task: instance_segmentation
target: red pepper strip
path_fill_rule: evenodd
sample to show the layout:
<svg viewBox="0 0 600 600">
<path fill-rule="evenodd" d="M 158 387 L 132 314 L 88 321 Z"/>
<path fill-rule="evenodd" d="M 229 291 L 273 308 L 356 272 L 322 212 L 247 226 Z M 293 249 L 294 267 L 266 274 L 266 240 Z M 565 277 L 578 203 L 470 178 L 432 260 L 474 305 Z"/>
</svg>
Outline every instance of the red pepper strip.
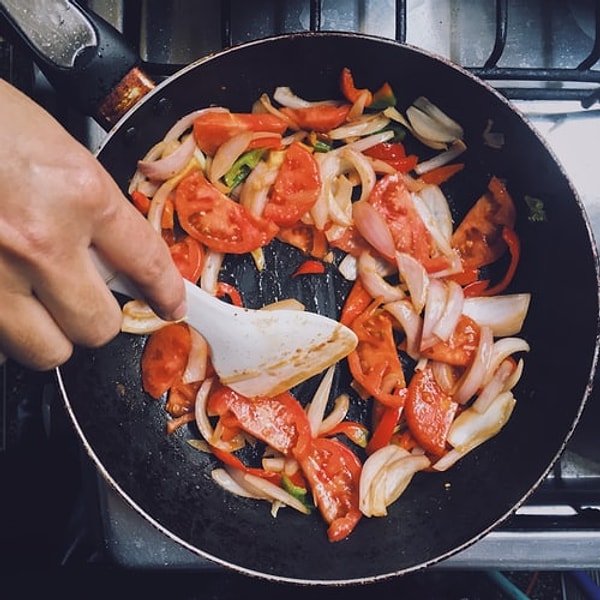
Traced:
<svg viewBox="0 0 600 600">
<path fill-rule="evenodd" d="M 131 198 L 134 205 L 144 216 L 147 216 L 148 214 L 151 202 L 149 198 L 143 193 L 137 190 L 131 191 Z"/>
<path fill-rule="evenodd" d="M 225 464 L 244 472 L 267 479 L 275 479 L 279 478 L 279 474 L 259 468 L 247 467 L 238 457 L 231 453 L 220 449 L 214 446 L 210 446 L 211 451 L 215 457 Z"/>
<path fill-rule="evenodd" d="M 368 429 L 360 423 L 349 421 L 342 421 L 324 434 L 324 437 L 329 437 L 341 434 L 345 435 L 351 441 L 360 447 L 365 448 L 367 445 Z"/>
<path fill-rule="evenodd" d="M 481 295 L 490 296 L 498 294 L 505 290 L 512 280 L 516 271 L 520 258 L 520 240 L 514 229 L 504 226 L 502 233 L 502 239 L 504 240 L 508 247 L 511 258 L 509 266 L 502 280 L 495 285 L 483 291 Z"/>
<path fill-rule="evenodd" d="M 315 260 L 306 260 L 296 269 L 292 275 L 292 277 L 309 274 L 321 274 L 325 272 L 325 267 L 323 263 L 319 261 Z"/>
<path fill-rule="evenodd" d="M 241 296 L 239 292 L 233 285 L 223 282 L 218 282 L 217 285 L 216 297 L 221 298 L 228 295 L 233 305 L 240 307 L 243 307 L 243 301 Z"/>
<path fill-rule="evenodd" d="M 363 286 L 359 278 L 357 279 L 352 287 L 344 305 L 341 315 L 340 322 L 344 325 L 348 326 L 353 322 L 355 318 L 362 314 L 371 303 L 373 299 Z"/>
<path fill-rule="evenodd" d="M 366 448 L 366 452 L 370 455 L 379 449 L 389 444 L 399 419 L 402 411 L 402 407 L 396 406 L 384 406 L 376 426 Z"/>
<path fill-rule="evenodd" d="M 344 67 L 341 74 L 340 81 L 340 85 L 341 91 L 345 98 L 353 105 L 364 93 L 368 93 L 367 101 L 365 102 L 365 106 L 371 105 L 372 99 L 372 93 L 365 88 L 361 89 L 356 88 L 353 76 L 349 68 Z"/>
<path fill-rule="evenodd" d="M 464 168 L 464 163 L 455 163 L 441 166 L 426 173 L 420 176 L 420 180 L 428 184 L 440 185 L 449 179 Z"/>
</svg>

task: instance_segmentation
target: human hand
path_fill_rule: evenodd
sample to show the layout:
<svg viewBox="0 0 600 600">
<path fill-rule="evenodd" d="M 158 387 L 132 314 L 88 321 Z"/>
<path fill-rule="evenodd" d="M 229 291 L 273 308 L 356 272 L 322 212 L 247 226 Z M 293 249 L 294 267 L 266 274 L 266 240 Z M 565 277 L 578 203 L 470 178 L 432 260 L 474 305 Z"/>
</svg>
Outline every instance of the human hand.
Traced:
<svg viewBox="0 0 600 600">
<path fill-rule="evenodd" d="M 90 254 L 92 247 L 112 266 L 131 280 L 161 317 L 170 321 L 185 317 L 185 306 L 183 281 L 172 261 L 167 246 L 146 220 L 123 195 L 116 184 L 91 153 L 76 141 L 44 109 L 0 79 L 0 251 L 0 352 L 33 369 L 46 370 L 62 364 L 70 357 L 74 345 L 93 347 L 104 345 L 120 331 L 122 310 L 95 267 Z"/>
</svg>

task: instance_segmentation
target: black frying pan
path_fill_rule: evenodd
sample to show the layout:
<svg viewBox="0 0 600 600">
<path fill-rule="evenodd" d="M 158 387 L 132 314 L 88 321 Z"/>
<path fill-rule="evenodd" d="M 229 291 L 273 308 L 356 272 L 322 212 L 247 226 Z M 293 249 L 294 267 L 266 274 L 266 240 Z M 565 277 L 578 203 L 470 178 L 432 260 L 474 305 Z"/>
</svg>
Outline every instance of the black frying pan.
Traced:
<svg viewBox="0 0 600 600">
<path fill-rule="evenodd" d="M 266 39 L 226 50 L 183 69 L 141 100 L 111 131 L 97 156 L 125 190 L 138 160 L 181 115 L 210 103 L 246 111 L 262 92 L 272 93 L 276 85 L 288 85 L 307 99 L 336 97 L 338 76 L 343 66 L 349 66 L 362 87 L 376 88 L 388 79 L 398 96 L 401 109 L 423 94 L 464 125 L 467 168 L 444 188 L 458 220 L 483 191 L 491 173 L 505 179 L 518 208 L 517 229 L 522 241 L 522 261 L 510 290 L 532 292 L 531 308 L 522 334 L 531 344 L 524 374 L 515 392 L 518 402 L 510 422 L 497 437 L 477 449 L 445 474 L 418 473 L 406 493 L 391 507 L 388 518 L 363 519 L 349 539 L 332 545 L 326 540 L 325 525 L 317 514 L 308 517 L 283 509 L 275 520 L 264 503 L 232 497 L 211 482 L 212 458 L 191 448 L 184 440 L 198 434 L 191 425 L 168 437 L 165 432 L 166 415 L 162 403 L 150 399 L 141 390 L 139 362 L 145 339 L 122 334 L 101 350 L 79 350 L 58 373 L 66 405 L 83 443 L 99 470 L 128 503 L 166 534 L 195 553 L 242 572 L 282 581 L 333 584 L 370 581 L 401 574 L 438 562 L 478 540 L 505 519 L 533 492 L 565 447 L 589 395 L 597 358 L 598 326 L 598 257 L 583 208 L 567 177 L 541 139 L 504 98 L 465 71 L 420 50 L 383 39 L 344 33 L 307 33 Z M 322 285 L 302 284 L 288 277 L 303 257 L 288 248 L 276 245 L 269 249 L 267 271 L 259 277 L 248 259 L 229 260 L 221 276 L 239 286 L 248 307 L 292 295 L 306 302 L 309 308 L 337 316 L 347 286 L 332 268 Z M 484 145 L 482 134 L 490 118 L 507 139 L 502 151 Z M 543 199 L 547 219 L 541 222 L 530 221 L 525 196 Z M 311 380 L 295 391 L 301 400 L 307 399 L 317 383 Z M 364 405 L 353 396 L 353 418 L 368 418 Z M 347 390 L 349 378 L 343 367 L 335 387 Z"/>
</svg>

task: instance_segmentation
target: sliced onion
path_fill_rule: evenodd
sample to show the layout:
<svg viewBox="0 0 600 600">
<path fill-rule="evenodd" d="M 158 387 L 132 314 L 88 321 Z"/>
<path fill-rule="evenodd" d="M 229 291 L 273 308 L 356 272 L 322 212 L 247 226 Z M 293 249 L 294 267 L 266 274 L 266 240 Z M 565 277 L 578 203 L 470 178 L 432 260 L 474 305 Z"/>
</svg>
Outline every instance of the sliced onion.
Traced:
<svg viewBox="0 0 600 600">
<path fill-rule="evenodd" d="M 182 376 L 182 380 L 184 384 L 202 381 L 206 378 L 208 364 L 209 354 L 208 344 L 205 338 L 196 330 L 190 326 L 191 346 L 186 367 Z"/>
<path fill-rule="evenodd" d="M 210 391 L 214 380 L 211 378 L 207 378 L 201 385 L 197 393 L 195 403 L 195 420 L 201 435 L 207 442 L 211 443 L 214 437 L 214 429 L 208 418 L 207 411 L 207 404 Z"/>
<path fill-rule="evenodd" d="M 410 299 L 417 314 L 421 313 L 426 303 L 429 280 L 426 269 L 423 267 L 422 263 L 409 254 L 405 253 L 396 252 L 396 261 L 401 279 L 406 284 L 410 297 Z"/>
<path fill-rule="evenodd" d="M 392 302 L 403 299 L 405 295 L 404 291 L 398 286 L 395 286 L 389 283 L 380 275 L 378 267 L 378 261 L 367 251 L 363 251 L 358 258 L 358 275 L 366 291 L 370 294 L 372 298 L 382 298 L 384 303 Z"/>
<path fill-rule="evenodd" d="M 271 188 L 277 177 L 280 165 L 280 161 L 269 160 L 268 162 L 260 161 L 250 173 L 243 184 L 240 194 L 240 203 L 255 216 L 261 216 L 268 201 Z"/>
<path fill-rule="evenodd" d="M 259 494 L 245 487 L 232 477 L 231 472 L 223 468 L 216 468 L 211 473 L 212 479 L 221 487 L 227 491 L 237 496 L 255 499 L 265 499 L 264 494 Z"/>
<path fill-rule="evenodd" d="M 331 228 L 338 226 L 345 230 L 353 224 L 352 217 L 352 196 L 354 187 L 346 175 L 339 175 L 335 180 L 329 194 L 329 217 L 332 223 L 327 227 L 326 234 L 329 240 Z"/>
<path fill-rule="evenodd" d="M 455 372 L 452 366 L 444 362 L 436 360 L 429 361 L 430 366 L 431 364 L 432 373 L 437 383 L 442 389 L 442 390 L 448 394 L 452 394 L 455 388 L 456 380 Z"/>
<path fill-rule="evenodd" d="M 208 175 L 211 182 L 215 183 L 221 179 L 229 170 L 233 164 L 245 151 L 253 138 L 253 133 L 249 131 L 245 131 L 233 136 L 220 145 L 215 154 L 211 163 Z"/>
<path fill-rule="evenodd" d="M 407 457 L 410 453 L 405 449 L 395 445 L 389 445 L 381 448 L 370 455 L 364 462 L 359 483 L 359 508 L 366 517 L 379 516 L 387 514 L 384 498 L 380 495 L 379 498 L 375 498 L 373 492 L 373 487 L 378 477 L 387 463 L 401 457 Z"/>
<path fill-rule="evenodd" d="M 284 504 L 291 507 L 304 514 L 309 514 L 310 510 L 300 501 L 285 490 L 265 479 L 249 473 L 241 473 L 240 478 L 245 483 L 244 487 L 258 494 L 263 494 L 266 498 L 279 501 Z"/>
<path fill-rule="evenodd" d="M 437 106 L 431 102 L 428 98 L 421 96 L 416 99 L 412 105 L 425 114 L 434 121 L 435 121 L 439 129 L 443 129 L 450 141 L 463 138 L 464 134 L 462 126 L 452 119 Z"/>
<path fill-rule="evenodd" d="M 448 433 L 447 442 L 457 449 L 467 449 L 471 450 L 485 441 L 496 435 L 508 420 L 516 403 L 513 393 L 509 391 L 498 395 L 484 413 L 480 413 L 470 408 L 459 414 L 453 422 Z"/>
<path fill-rule="evenodd" d="M 439 319 L 433 326 L 432 333 L 442 340 L 447 341 L 453 333 L 462 314 L 464 299 L 463 288 L 457 283 L 449 279 L 445 284 L 447 289 L 447 297 L 444 309 Z"/>
<path fill-rule="evenodd" d="M 214 296 L 217 291 L 218 277 L 224 258 L 224 254 L 212 250 L 208 250 L 205 259 L 200 280 L 200 285 L 203 290 Z"/>
<path fill-rule="evenodd" d="M 384 131 L 378 132 L 351 142 L 345 145 L 345 148 L 359 152 L 363 152 L 368 149 L 374 146 L 388 141 L 395 136 L 393 130 L 386 130 Z"/>
<path fill-rule="evenodd" d="M 420 345 L 421 351 L 435 344 L 438 340 L 433 331 L 436 324 L 442 316 L 447 300 L 448 290 L 442 281 L 433 278 L 429 280 L 426 305 L 424 309 L 422 338 Z"/>
<path fill-rule="evenodd" d="M 322 421 L 319 428 L 318 433 L 319 436 L 325 435 L 331 430 L 345 419 L 350 406 L 350 400 L 348 394 L 340 394 L 335 400 L 333 409 Z"/>
<path fill-rule="evenodd" d="M 310 101 L 298 96 L 289 86 L 280 86 L 275 89 L 273 96 L 273 99 L 283 106 L 295 109 L 326 105 L 337 105 L 337 102 L 327 100 L 323 101 Z"/>
<path fill-rule="evenodd" d="M 387 515 L 387 507 L 397 500 L 409 484 L 415 473 L 426 468 L 430 465 L 430 460 L 423 454 L 417 454 L 413 455 L 403 448 L 393 445 L 388 445 L 371 454 L 364 463 L 359 483 L 359 507 L 362 513 L 367 517 Z"/>
<path fill-rule="evenodd" d="M 371 193 L 376 182 L 376 175 L 371 163 L 363 154 L 355 150 L 346 148 L 342 152 L 342 157 L 349 161 L 356 170 L 359 176 L 361 183 L 361 194 L 358 201 L 362 201 L 367 199 Z"/>
<path fill-rule="evenodd" d="M 417 164 L 414 170 L 418 175 L 422 175 L 439 167 L 446 165 L 466 151 L 467 148 L 465 143 L 461 140 L 456 140 L 448 149 L 433 157 L 427 160 Z"/>
<path fill-rule="evenodd" d="M 335 364 L 327 369 L 310 403 L 307 413 L 308 419 L 313 436 L 317 436 L 323 419 L 331 391 L 334 373 L 335 373 Z"/>
<path fill-rule="evenodd" d="M 140 172 L 151 180 L 159 181 L 163 181 L 175 176 L 184 168 L 192 157 L 196 146 L 193 135 L 188 135 L 184 141 L 179 145 L 177 149 L 166 156 L 154 161 L 144 160 L 138 162 L 138 168 Z"/>
<path fill-rule="evenodd" d="M 508 337 L 497 340 L 494 344 L 490 365 L 490 371 L 494 372 L 506 358 L 520 352 L 529 352 L 530 348 L 529 344 L 524 339 L 515 337 Z"/>
<path fill-rule="evenodd" d="M 122 318 L 121 331 L 123 332 L 142 335 L 151 333 L 159 329 L 168 323 L 156 315 L 156 314 L 146 302 L 139 300 L 131 300 L 126 302 L 122 309 Z"/>
<path fill-rule="evenodd" d="M 298 300 L 294 298 L 288 298 L 283 300 L 275 301 L 264 306 L 259 310 L 297 310 L 302 311 L 306 309 L 305 305 Z"/>
<path fill-rule="evenodd" d="M 383 130 L 388 125 L 390 120 L 382 113 L 376 113 L 375 115 L 369 114 L 358 118 L 353 121 L 343 125 L 328 132 L 328 136 L 334 140 L 342 140 L 348 138 L 367 136 Z"/>
<path fill-rule="evenodd" d="M 394 260 L 396 250 L 393 238 L 386 222 L 382 215 L 369 203 L 365 201 L 353 203 L 353 219 L 355 226 L 363 237 L 379 252 L 392 263 Z"/>
<path fill-rule="evenodd" d="M 490 327 L 496 337 L 512 336 L 520 332 L 527 314 L 532 295 L 528 293 L 520 293 L 518 294 L 509 294 L 497 296 L 466 298 L 464 304 L 462 313 L 471 318 L 481 326 Z"/>
<path fill-rule="evenodd" d="M 445 195 L 439 186 L 430 184 L 424 186 L 416 193 L 423 201 L 428 208 L 442 236 L 446 239 L 449 245 L 454 228 L 452 216 L 448 201 Z"/>
<path fill-rule="evenodd" d="M 472 363 L 460 381 L 456 392 L 453 397 L 453 400 L 460 404 L 465 404 L 477 393 L 484 383 L 489 367 L 493 350 L 493 335 L 490 328 L 485 326 L 480 328 L 480 338 L 477 350 Z"/>
<path fill-rule="evenodd" d="M 357 277 L 358 271 L 357 264 L 358 266 L 358 259 L 354 256 L 350 254 L 346 254 L 339 264 L 338 269 L 340 273 L 346 280 L 351 281 L 355 281 Z"/>
<path fill-rule="evenodd" d="M 273 105 L 270 98 L 267 94 L 262 94 L 259 99 L 254 105 L 253 112 L 266 112 L 274 115 L 286 122 L 288 126 L 288 128 L 296 130 L 300 129 L 297 123 L 284 113 Z"/>
<path fill-rule="evenodd" d="M 495 371 L 492 376 L 483 388 L 471 406 L 476 412 L 481 413 L 485 412 L 489 407 L 495 398 L 501 393 L 506 390 L 506 385 L 514 369 L 514 364 L 508 360 L 504 360 Z"/>
<path fill-rule="evenodd" d="M 414 475 L 418 472 L 427 468 L 431 465 L 431 461 L 425 454 L 411 453 L 410 456 L 397 459 L 389 464 L 386 469 L 386 479 L 385 502 L 387 506 L 393 504 L 402 494 L 411 482 Z"/>
<path fill-rule="evenodd" d="M 405 345 L 405 350 L 412 359 L 418 360 L 420 356 L 420 346 L 422 334 L 423 321 L 418 313 L 414 309 L 410 301 L 406 299 L 390 303 L 384 304 L 383 308 L 397 320 L 405 334 L 406 338 Z"/>
<path fill-rule="evenodd" d="M 418 193 L 411 193 L 410 196 L 414 206 L 421 220 L 432 237 L 438 251 L 445 256 L 449 256 L 454 253 L 449 240 L 445 233 L 447 226 L 443 221 L 438 222 L 436 217 Z"/>
</svg>

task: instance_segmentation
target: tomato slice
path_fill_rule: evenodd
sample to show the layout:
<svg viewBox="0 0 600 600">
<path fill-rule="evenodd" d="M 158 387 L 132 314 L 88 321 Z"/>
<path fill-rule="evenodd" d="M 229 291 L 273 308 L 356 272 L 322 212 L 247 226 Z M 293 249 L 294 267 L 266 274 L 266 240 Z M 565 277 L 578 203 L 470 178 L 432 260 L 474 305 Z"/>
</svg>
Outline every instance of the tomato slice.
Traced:
<svg viewBox="0 0 600 600">
<path fill-rule="evenodd" d="M 504 228 L 514 229 L 516 214 L 514 203 L 506 188 L 498 178 L 492 177 L 488 185 L 488 189 L 477 201 L 464 218 L 455 231 L 451 240 L 452 247 L 459 252 L 465 269 L 476 268 L 495 262 L 506 250 L 507 246 L 503 236 Z"/>
<path fill-rule="evenodd" d="M 201 274 L 204 262 L 204 248 L 197 240 L 188 235 L 178 242 L 175 243 L 169 247 L 172 258 L 183 278 L 197 284 Z"/>
<path fill-rule="evenodd" d="M 328 539 L 332 542 L 339 541 L 345 538 L 351 533 L 361 517 L 359 506 L 359 483 L 362 465 L 357 456 L 345 445 L 337 440 L 328 438 L 317 438 L 312 440 L 308 455 L 299 459 L 300 466 L 308 482 L 317 506 L 321 514 L 328 525 Z"/>
<path fill-rule="evenodd" d="M 421 262 L 427 270 L 436 270 L 440 267 L 438 258 L 431 258 L 435 252 L 435 247 L 432 237 L 417 212 L 401 174 L 397 173 L 383 177 L 374 187 L 368 201 L 375 207 L 386 220 L 397 250 L 409 254 Z"/>
<path fill-rule="evenodd" d="M 197 145 L 204 152 L 210 155 L 214 155 L 219 146 L 235 135 L 247 131 L 283 134 L 287 128 L 286 121 L 275 115 L 267 113 L 233 113 L 226 111 L 209 111 L 201 114 L 194 120 L 193 133 Z"/>
<path fill-rule="evenodd" d="M 191 338 L 188 325 L 181 323 L 169 323 L 149 336 L 143 351 L 141 361 L 142 382 L 144 390 L 152 397 L 158 399 L 181 379 L 187 365 L 188 356 L 191 349 Z"/>
<path fill-rule="evenodd" d="M 336 128 L 344 123 L 351 109 L 351 105 L 347 104 L 337 105 L 332 105 L 325 104 L 321 105 L 313 106 L 302 108 L 293 108 L 285 107 L 279 110 L 293 121 L 302 129 L 324 133 Z"/>
<path fill-rule="evenodd" d="M 349 327 L 357 334 L 358 342 L 356 349 L 348 356 L 348 364 L 353 377 L 360 386 L 370 395 L 384 404 L 390 406 L 403 406 L 406 387 L 405 378 L 393 334 L 393 326 L 391 316 L 380 308 L 380 301 L 374 300 L 367 309 L 349 323 Z M 347 312 L 343 318 L 349 318 Z"/>
<path fill-rule="evenodd" d="M 343 67 L 340 77 L 340 89 L 345 98 L 351 103 L 353 104 L 359 100 L 362 95 L 366 94 L 365 105 L 366 106 L 370 105 L 373 99 L 371 91 L 365 88 L 357 88 L 355 84 L 353 75 L 351 71 L 348 67 Z"/>
<path fill-rule="evenodd" d="M 444 392 L 436 381 L 431 367 L 427 365 L 425 369 L 416 372 L 409 383 L 407 397 L 404 412 L 407 424 L 414 437 L 425 451 L 437 456 L 443 455 L 446 450 L 446 441 L 448 432 L 458 409 L 458 404 L 452 400 L 451 396 Z"/>
<path fill-rule="evenodd" d="M 181 381 L 177 381 L 170 387 L 165 409 L 172 417 L 179 417 L 183 415 L 194 411 L 196 396 L 198 390 L 202 382 L 184 383 Z"/>
<path fill-rule="evenodd" d="M 274 184 L 272 192 L 263 213 L 265 218 L 269 219 L 282 226 L 290 226 L 297 222 L 304 214 L 310 210 L 315 203 L 319 195 L 321 186 L 320 173 L 317 163 L 312 153 L 299 143 L 292 143 L 288 149 Z"/>
<path fill-rule="evenodd" d="M 479 343 L 480 328 L 475 321 L 465 315 L 461 315 L 458 321 L 454 331 L 447 341 L 440 340 L 431 346 L 421 351 L 422 355 L 428 358 L 446 363 L 454 366 L 465 367 L 471 364 L 473 358 Z"/>
<path fill-rule="evenodd" d="M 181 226 L 191 236 L 214 251 L 237 254 L 250 252 L 269 243 L 276 235 L 278 227 L 270 220 L 254 216 L 242 206 L 219 191 L 208 181 L 200 171 L 195 171 L 180 181 L 176 191 L 175 204 Z"/>
<path fill-rule="evenodd" d="M 240 428 L 284 454 L 302 456 L 307 452 L 311 437 L 310 424 L 304 410 L 300 404 L 290 393 L 286 392 L 271 398 L 265 397 L 248 398 L 227 387 L 221 386 L 211 393 L 208 403 L 209 414 L 225 415 L 229 413 L 234 416 L 238 423 Z"/>
<path fill-rule="evenodd" d="M 383 142 L 372 147 L 364 151 L 365 154 L 373 158 L 381 160 L 392 166 L 399 172 L 406 173 L 414 169 L 418 162 L 418 157 L 415 155 L 407 155 L 405 149 L 404 145 L 398 142 Z"/>
</svg>

